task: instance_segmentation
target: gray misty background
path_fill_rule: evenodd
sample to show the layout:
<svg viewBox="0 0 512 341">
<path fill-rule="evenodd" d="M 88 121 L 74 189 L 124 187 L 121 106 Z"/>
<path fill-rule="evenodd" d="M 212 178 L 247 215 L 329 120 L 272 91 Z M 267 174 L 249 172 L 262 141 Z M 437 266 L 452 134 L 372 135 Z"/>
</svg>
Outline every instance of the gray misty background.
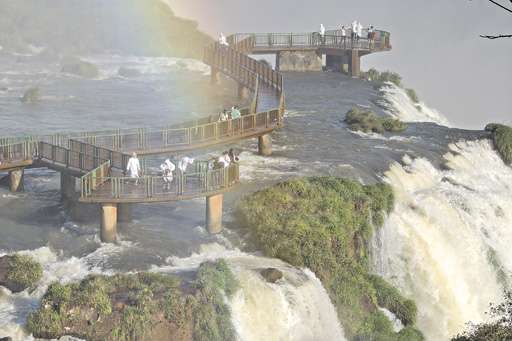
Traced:
<svg viewBox="0 0 512 341">
<path fill-rule="evenodd" d="M 363 69 L 371 67 L 396 71 L 402 75 L 407 86 L 416 89 L 421 99 L 431 107 L 438 109 L 457 127 L 481 129 L 488 122 L 512 123 L 512 39 L 490 40 L 479 38 L 478 34 L 512 33 L 512 15 L 494 6 L 485 0 L 379 0 L 324 0 L 320 1 L 282 0 L 167 0 L 178 15 L 198 20 L 201 29 L 215 36 L 221 31 L 225 33 L 242 32 L 295 32 L 316 30 L 321 22 L 331 29 L 358 19 L 365 26 L 372 24 L 378 28 L 391 31 L 393 52 L 363 57 Z"/>
</svg>

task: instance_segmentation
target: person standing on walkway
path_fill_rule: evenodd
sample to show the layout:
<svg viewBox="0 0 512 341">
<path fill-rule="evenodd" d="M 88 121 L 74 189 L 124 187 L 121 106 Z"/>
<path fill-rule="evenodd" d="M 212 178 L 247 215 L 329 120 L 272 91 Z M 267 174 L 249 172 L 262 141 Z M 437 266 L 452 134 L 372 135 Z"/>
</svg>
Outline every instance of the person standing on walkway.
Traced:
<svg viewBox="0 0 512 341">
<path fill-rule="evenodd" d="M 363 36 L 363 25 L 359 22 L 357 25 L 357 40 L 359 41 Z"/>
<path fill-rule="evenodd" d="M 225 46 L 229 46 L 229 42 L 228 44 L 227 39 L 225 35 L 221 32 L 219 36 L 219 37 L 218 41 L 220 45 Z"/>
<path fill-rule="evenodd" d="M 369 48 L 371 49 L 373 44 L 374 36 L 374 27 L 371 25 L 368 29 L 368 36 Z"/>
<path fill-rule="evenodd" d="M 344 25 L 341 28 L 341 43 L 344 48 L 346 48 L 346 29 Z"/>
<path fill-rule="evenodd" d="M 352 22 L 351 29 L 351 35 L 352 45 L 356 39 L 357 35 L 357 29 L 358 27 L 357 20 L 355 20 Z"/>
<path fill-rule="evenodd" d="M 164 184 L 164 189 L 170 190 L 171 186 L 171 184 L 173 181 L 173 172 L 174 172 L 176 168 L 174 164 L 169 160 L 171 159 L 166 159 L 164 163 L 160 166 L 160 168 L 162 172 L 162 177 Z"/>
<path fill-rule="evenodd" d="M 320 24 L 320 28 L 319 32 L 321 40 L 321 43 L 322 45 L 325 44 L 325 34 L 326 30 L 323 24 Z"/>
<path fill-rule="evenodd" d="M 140 176 L 141 170 L 141 168 L 140 163 L 136 153 L 133 153 L 127 164 L 127 168 L 126 169 L 127 173 L 130 178 L 135 179 L 135 184 L 138 185 L 138 180 Z"/>
</svg>

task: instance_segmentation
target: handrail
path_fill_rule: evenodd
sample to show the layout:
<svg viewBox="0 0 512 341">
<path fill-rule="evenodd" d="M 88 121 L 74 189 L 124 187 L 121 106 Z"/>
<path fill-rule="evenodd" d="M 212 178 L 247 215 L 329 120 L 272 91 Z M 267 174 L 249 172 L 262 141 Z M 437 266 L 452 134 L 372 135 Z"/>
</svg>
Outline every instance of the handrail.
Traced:
<svg viewBox="0 0 512 341">
<path fill-rule="evenodd" d="M 91 196 L 93 192 L 100 186 L 105 183 L 109 179 L 111 168 L 111 163 L 109 159 L 99 166 L 88 173 L 81 177 L 80 181 L 81 197 L 84 198 Z"/>
<path fill-rule="evenodd" d="M 112 167 L 125 171 L 130 155 L 102 147 L 88 143 L 72 139 L 70 139 L 69 141 L 70 151 L 82 153 L 86 155 L 90 155 L 106 160 L 110 160 Z"/>
<path fill-rule="evenodd" d="M 234 163 L 226 168 L 216 169 L 190 173 L 183 174 L 178 171 L 177 173 L 169 183 L 165 182 L 163 176 L 144 176 L 136 179 L 128 177 L 110 177 L 100 176 L 95 179 L 100 179 L 101 184 L 97 185 L 99 181 L 84 177 L 82 183 L 82 199 L 87 199 L 97 202 L 122 200 L 143 201 L 148 201 L 161 199 L 163 200 L 171 198 L 177 200 L 183 197 L 199 196 L 204 194 L 221 191 L 232 187 L 239 183 L 239 165 Z M 105 170 L 99 169 L 97 172 L 104 174 Z M 91 188 L 91 183 L 97 184 L 95 188 Z M 110 188 L 106 187 L 110 182 Z M 98 189 L 103 186 L 103 190 Z"/>
<path fill-rule="evenodd" d="M 37 158 L 41 160 L 48 162 L 67 168 L 73 168 L 83 172 L 89 172 L 108 160 L 92 155 L 88 155 L 84 153 L 76 152 L 66 148 L 44 142 L 39 142 Z"/>
<path fill-rule="evenodd" d="M 32 159 L 38 152 L 38 142 L 28 141 L 23 142 L 3 145 L 0 146 L 0 162 L 6 162 L 27 161 Z"/>
</svg>

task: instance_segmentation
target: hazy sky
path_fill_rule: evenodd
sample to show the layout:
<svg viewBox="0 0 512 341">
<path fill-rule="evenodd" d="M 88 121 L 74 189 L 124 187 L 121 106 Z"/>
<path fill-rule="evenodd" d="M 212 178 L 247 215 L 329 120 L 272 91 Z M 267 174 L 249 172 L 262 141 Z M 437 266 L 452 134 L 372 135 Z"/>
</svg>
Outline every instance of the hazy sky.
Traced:
<svg viewBox="0 0 512 341">
<path fill-rule="evenodd" d="M 512 14 L 507 13 L 484 0 L 372 0 L 320 0 L 314 1 L 292 0 L 167 0 L 177 14 L 198 20 L 202 29 L 215 36 L 221 31 L 227 34 L 235 32 L 300 32 L 316 30 L 321 22 L 331 29 L 358 19 L 366 26 L 372 24 L 378 28 L 390 31 L 393 48 L 391 52 L 364 57 L 362 61 L 364 70 L 371 67 L 396 71 L 402 75 L 407 86 L 416 89 L 421 99 L 447 116 L 455 126 L 469 128 L 482 128 L 485 123 L 495 121 L 512 124 L 512 39 L 488 40 L 477 37 L 483 33 L 512 33 Z"/>
</svg>

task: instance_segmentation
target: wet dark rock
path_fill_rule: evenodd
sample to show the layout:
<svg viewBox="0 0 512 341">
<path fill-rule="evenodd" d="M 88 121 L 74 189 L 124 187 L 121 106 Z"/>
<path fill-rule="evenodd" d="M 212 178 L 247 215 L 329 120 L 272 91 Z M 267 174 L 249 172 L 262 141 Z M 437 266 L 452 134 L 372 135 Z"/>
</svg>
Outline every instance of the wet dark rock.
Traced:
<svg viewBox="0 0 512 341">
<path fill-rule="evenodd" d="M 118 75 L 122 77 L 129 78 L 135 78 L 141 76 L 141 72 L 138 70 L 125 67 L 120 67 L 118 71 Z"/>
<path fill-rule="evenodd" d="M 99 77 L 99 71 L 97 67 L 93 64 L 89 62 L 84 61 L 77 58 L 65 58 L 62 63 L 62 67 L 61 72 L 78 76 L 85 78 L 89 78 L 90 79 Z"/>
<path fill-rule="evenodd" d="M 11 341 L 14 340 L 10 337 L 2 337 L 1 336 L 0 341 Z"/>
<path fill-rule="evenodd" d="M 275 283 L 279 280 L 283 278 L 283 274 L 280 270 L 273 268 L 268 268 L 263 270 L 259 273 L 263 276 L 267 282 L 271 283 Z"/>
</svg>

